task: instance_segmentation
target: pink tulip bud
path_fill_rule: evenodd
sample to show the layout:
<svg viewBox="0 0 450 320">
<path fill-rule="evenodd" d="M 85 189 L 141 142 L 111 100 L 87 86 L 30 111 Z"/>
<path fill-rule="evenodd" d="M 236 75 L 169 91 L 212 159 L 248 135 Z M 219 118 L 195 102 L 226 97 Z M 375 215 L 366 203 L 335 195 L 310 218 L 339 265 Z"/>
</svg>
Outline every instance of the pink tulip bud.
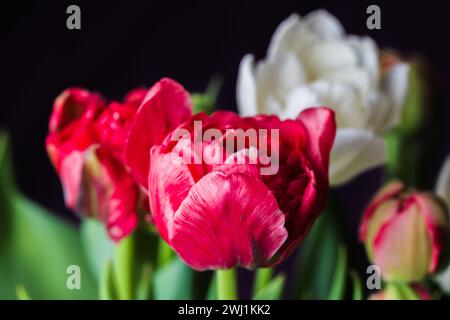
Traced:
<svg viewBox="0 0 450 320">
<path fill-rule="evenodd" d="M 399 180 L 390 183 L 380 190 L 369 205 L 364 214 L 360 230 L 360 238 L 365 244 L 369 259 L 381 268 L 381 276 L 386 280 L 419 281 L 429 274 L 434 273 L 443 261 L 443 252 L 446 245 L 448 230 L 448 223 L 445 207 L 437 197 L 430 193 L 405 190 L 405 186 Z"/>
</svg>

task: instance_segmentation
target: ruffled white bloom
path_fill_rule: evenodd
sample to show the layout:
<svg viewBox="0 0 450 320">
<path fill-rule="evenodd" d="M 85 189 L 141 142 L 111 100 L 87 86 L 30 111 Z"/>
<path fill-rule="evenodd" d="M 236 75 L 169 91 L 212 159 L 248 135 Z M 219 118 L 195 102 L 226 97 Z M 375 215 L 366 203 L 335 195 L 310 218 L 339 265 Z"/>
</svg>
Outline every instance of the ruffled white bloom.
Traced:
<svg viewBox="0 0 450 320">
<path fill-rule="evenodd" d="M 255 64 L 253 55 L 246 55 L 241 61 L 237 85 L 237 100 L 239 112 L 246 117 L 258 114 L 275 114 L 283 118 L 296 118 L 304 108 L 324 105 L 333 108 L 336 112 L 338 128 L 335 144 L 331 156 L 330 181 L 332 185 L 343 184 L 357 175 L 386 161 L 386 149 L 383 135 L 400 121 L 401 110 L 407 89 L 408 79 L 408 64 L 397 63 L 382 75 L 379 64 L 379 50 L 371 38 L 346 35 L 339 21 L 327 12 L 320 10 L 311 13 L 303 18 L 294 14 L 280 24 L 272 37 L 266 58 Z"/>
<path fill-rule="evenodd" d="M 436 186 L 436 192 L 446 203 L 449 208 L 450 206 L 450 157 L 448 157 L 441 170 L 439 174 L 438 179 Z M 437 279 L 442 289 L 448 294 L 450 294 L 450 265 L 447 269 L 437 276 Z"/>
</svg>

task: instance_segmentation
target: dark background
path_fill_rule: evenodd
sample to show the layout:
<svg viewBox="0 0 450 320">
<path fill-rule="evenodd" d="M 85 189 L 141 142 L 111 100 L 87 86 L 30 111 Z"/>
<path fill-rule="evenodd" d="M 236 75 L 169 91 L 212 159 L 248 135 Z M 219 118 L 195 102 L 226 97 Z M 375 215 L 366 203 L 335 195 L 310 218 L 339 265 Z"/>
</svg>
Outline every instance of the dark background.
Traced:
<svg viewBox="0 0 450 320">
<path fill-rule="evenodd" d="M 32 199 L 69 219 L 74 219 L 72 213 L 65 208 L 59 181 L 47 158 L 44 143 L 53 100 L 62 90 L 70 86 L 80 86 L 100 92 L 108 99 L 121 99 L 126 92 L 136 86 L 150 86 L 161 77 L 168 76 L 178 80 L 190 91 L 202 91 L 213 74 L 220 73 L 224 79 L 224 85 L 218 100 L 218 108 L 235 109 L 235 85 L 239 62 L 246 53 L 254 53 L 259 60 L 264 57 L 271 35 L 279 23 L 294 12 L 305 14 L 315 9 L 325 8 L 338 17 L 348 33 L 372 36 L 380 47 L 394 47 L 404 54 L 420 54 L 432 65 L 442 93 L 441 100 L 445 110 L 438 124 L 440 137 L 439 148 L 434 168 L 430 168 L 430 180 L 434 180 L 435 174 L 450 148 L 449 101 L 450 66 L 449 62 L 448 25 L 450 10 L 446 10 L 445 1 L 430 1 L 415 3 L 408 1 L 301 1 L 203 1 L 74 1 L 17 1 L 1 4 L 1 42 L 0 57 L 2 88 L 0 112 L 0 126 L 8 131 L 12 140 L 15 171 L 20 188 Z M 363 207 L 379 185 L 367 181 L 379 181 L 376 171 L 357 179 L 337 193 L 347 195 L 340 200 L 347 208 L 348 222 L 347 231 L 349 239 L 356 240 L 356 230 Z M 382 29 L 371 31 L 366 28 L 366 7 L 371 4 L 378 4 L 381 8 Z M 70 3 L 81 6 L 81 30 L 67 30 L 66 25 L 66 8 Z"/>
</svg>

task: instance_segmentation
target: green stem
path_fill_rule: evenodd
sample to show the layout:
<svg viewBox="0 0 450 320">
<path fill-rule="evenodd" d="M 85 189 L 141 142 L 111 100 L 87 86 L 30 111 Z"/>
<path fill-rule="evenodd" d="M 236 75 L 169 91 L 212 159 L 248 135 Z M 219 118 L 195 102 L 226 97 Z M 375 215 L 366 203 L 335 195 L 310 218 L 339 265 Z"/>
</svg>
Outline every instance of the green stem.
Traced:
<svg viewBox="0 0 450 320">
<path fill-rule="evenodd" d="M 217 296 L 218 300 L 237 300 L 237 272 L 236 268 L 231 268 L 233 269 L 219 270 L 216 271 L 217 279 Z"/>
<path fill-rule="evenodd" d="M 256 296 L 261 289 L 265 287 L 267 283 L 269 283 L 272 277 L 273 273 L 273 269 L 269 268 L 258 268 L 256 272 L 254 281 L 253 290 L 253 296 Z"/>
<path fill-rule="evenodd" d="M 120 242 L 117 246 L 113 262 L 114 268 L 114 273 L 118 296 L 119 300 L 129 300 L 133 299 L 133 290 L 134 258 L 134 234 L 131 234 Z"/>
</svg>

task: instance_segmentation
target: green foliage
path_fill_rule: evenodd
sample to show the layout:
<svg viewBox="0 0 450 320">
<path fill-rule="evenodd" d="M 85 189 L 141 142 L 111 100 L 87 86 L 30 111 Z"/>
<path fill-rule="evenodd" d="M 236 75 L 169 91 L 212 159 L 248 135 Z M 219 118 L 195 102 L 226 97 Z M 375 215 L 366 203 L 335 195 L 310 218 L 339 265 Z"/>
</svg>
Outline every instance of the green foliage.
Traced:
<svg viewBox="0 0 450 320">
<path fill-rule="evenodd" d="M 96 282 L 92 276 L 87 262 L 84 257 L 79 234 L 74 226 L 58 218 L 26 198 L 17 189 L 12 178 L 12 170 L 8 139 L 5 134 L 0 134 L 0 223 L 1 227 L 0 246 L 0 299 L 30 298 L 35 299 L 91 299 L 96 298 Z M 81 290 L 75 289 L 71 290 L 66 287 L 66 282 L 69 275 L 65 272 L 70 265 L 76 265 L 80 267 L 81 273 Z"/>
</svg>

